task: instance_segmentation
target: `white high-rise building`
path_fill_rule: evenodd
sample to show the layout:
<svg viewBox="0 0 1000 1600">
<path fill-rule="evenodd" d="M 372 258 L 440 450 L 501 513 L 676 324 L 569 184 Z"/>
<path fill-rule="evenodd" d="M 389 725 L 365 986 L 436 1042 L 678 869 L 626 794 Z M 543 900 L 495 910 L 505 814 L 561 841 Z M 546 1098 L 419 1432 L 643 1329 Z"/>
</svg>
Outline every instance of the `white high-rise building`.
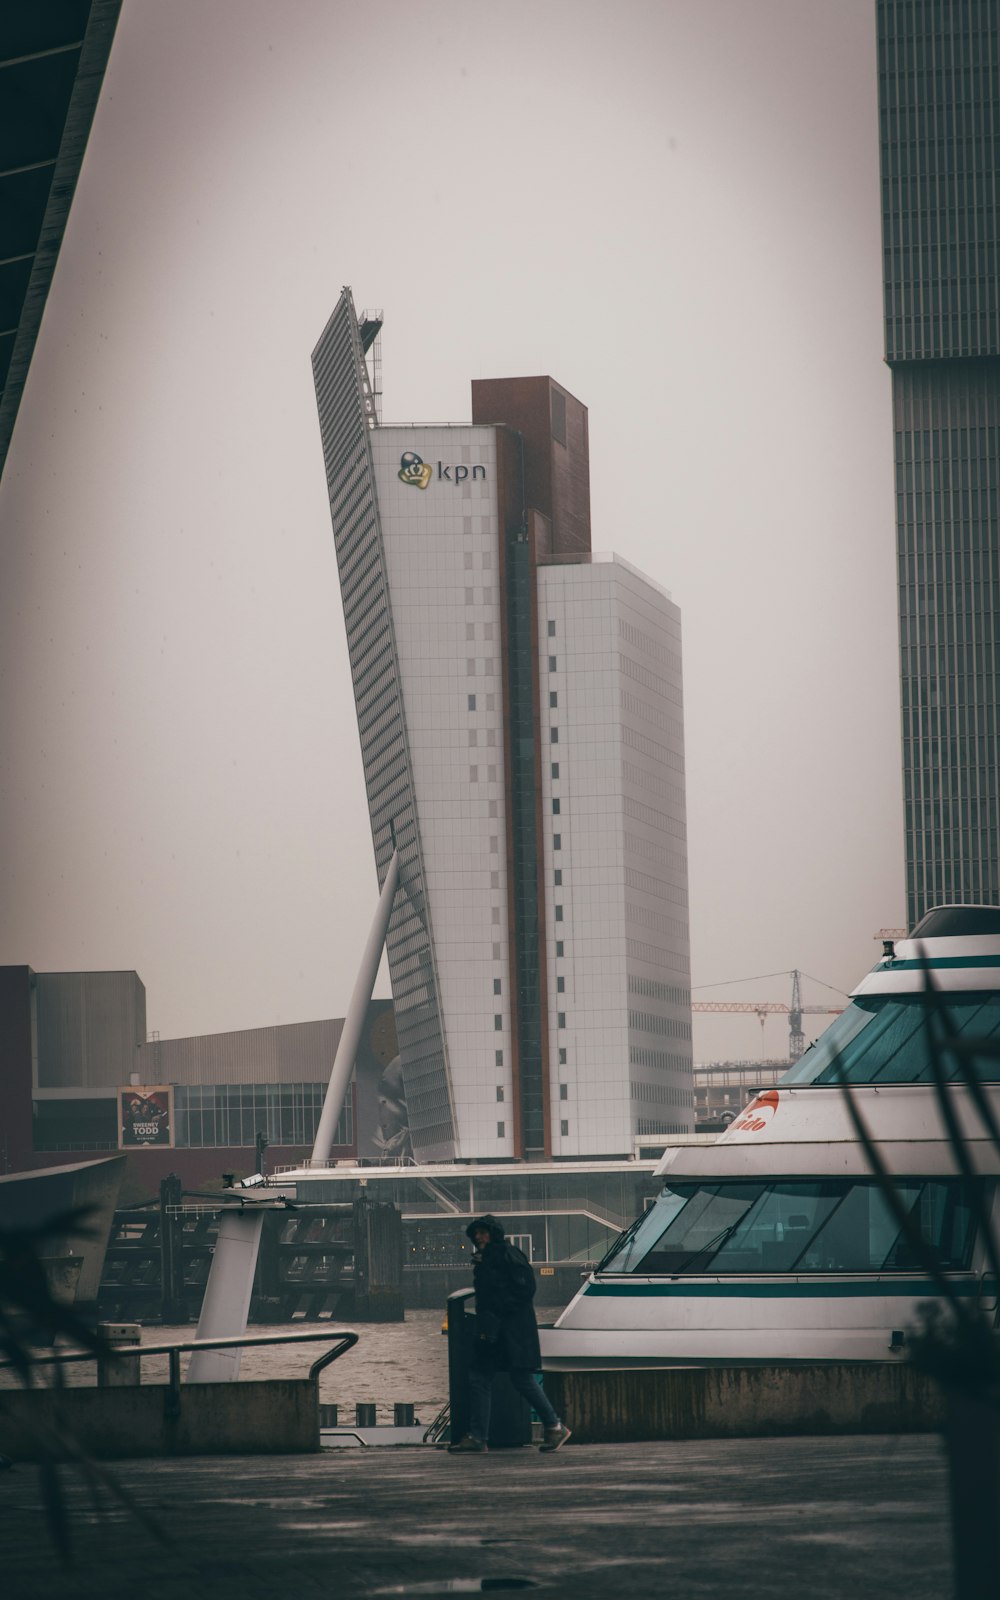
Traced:
<svg viewBox="0 0 1000 1600">
<path fill-rule="evenodd" d="M 346 289 L 314 353 L 314 371 L 379 880 L 397 844 L 402 874 L 387 944 L 413 1147 L 418 1159 L 570 1158 L 630 1153 L 635 1135 L 683 1133 L 693 1128 L 684 775 L 679 611 L 666 593 L 619 559 L 591 554 L 586 408 L 548 377 L 474 382 L 472 425 L 380 426 L 365 357 L 381 322 L 357 316 Z"/>
</svg>

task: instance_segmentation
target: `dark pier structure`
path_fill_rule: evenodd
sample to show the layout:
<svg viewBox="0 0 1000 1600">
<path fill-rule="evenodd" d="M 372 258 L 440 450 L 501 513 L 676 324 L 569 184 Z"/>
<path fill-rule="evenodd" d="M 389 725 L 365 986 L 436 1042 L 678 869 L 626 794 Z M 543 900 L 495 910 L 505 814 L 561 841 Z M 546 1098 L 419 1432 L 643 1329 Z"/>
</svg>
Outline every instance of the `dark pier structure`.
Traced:
<svg viewBox="0 0 1000 1600">
<path fill-rule="evenodd" d="M 265 1214 L 250 1314 L 251 1323 L 275 1323 L 345 1317 L 368 1322 L 402 1320 L 402 1224 L 396 1206 L 363 1197 L 353 1201 L 289 1205 Z M 159 1198 L 115 1211 L 97 1303 L 103 1320 L 178 1325 L 198 1320 L 213 1254 L 221 1206 L 207 1196 L 186 1194 L 173 1174 L 161 1181 Z"/>
</svg>

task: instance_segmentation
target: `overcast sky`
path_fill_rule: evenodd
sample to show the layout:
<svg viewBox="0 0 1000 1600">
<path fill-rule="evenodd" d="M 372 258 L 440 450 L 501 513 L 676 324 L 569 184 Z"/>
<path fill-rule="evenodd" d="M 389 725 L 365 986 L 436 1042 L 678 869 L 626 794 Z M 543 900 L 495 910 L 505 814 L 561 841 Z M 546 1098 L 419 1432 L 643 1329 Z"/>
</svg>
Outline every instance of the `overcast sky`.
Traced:
<svg viewBox="0 0 1000 1600">
<path fill-rule="evenodd" d="M 873 933 L 904 918 L 889 375 L 882 361 L 874 0 L 389 0 L 126 0 L 0 493 L 0 960 L 46 971 L 135 967 L 147 986 L 147 1025 L 168 1037 L 343 1015 L 377 892 L 309 356 L 344 283 L 360 305 L 383 307 L 385 420 L 468 420 L 470 378 L 549 372 L 589 406 L 594 549 L 616 551 L 667 588 L 683 610 L 693 984 L 802 970 L 845 990 L 877 957 Z M 696 1059 L 760 1055 L 761 1029 L 755 1018 L 695 1019 Z M 782 975 L 699 997 L 788 1000 L 791 981 Z M 768 1023 L 769 1055 L 787 1047 L 787 1024 Z"/>
</svg>

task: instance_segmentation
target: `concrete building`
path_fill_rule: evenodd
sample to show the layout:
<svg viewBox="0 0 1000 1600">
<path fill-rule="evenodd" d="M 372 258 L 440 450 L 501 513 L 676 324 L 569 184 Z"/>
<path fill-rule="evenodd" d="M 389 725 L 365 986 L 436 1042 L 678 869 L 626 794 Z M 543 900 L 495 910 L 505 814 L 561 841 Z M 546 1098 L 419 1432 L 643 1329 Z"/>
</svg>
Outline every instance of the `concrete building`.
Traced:
<svg viewBox="0 0 1000 1600">
<path fill-rule="evenodd" d="M 630 1154 L 636 1133 L 685 1133 L 693 1127 L 680 631 L 679 611 L 664 591 L 619 559 L 591 553 L 587 408 L 549 377 L 473 382 L 470 425 L 383 426 L 366 354 L 378 338 L 380 316 L 358 316 L 345 289 L 313 355 L 314 374 L 379 881 L 398 846 L 402 878 L 387 943 L 413 1149 L 420 1160 L 556 1159 Z"/>
<path fill-rule="evenodd" d="M 789 1062 L 785 1060 L 744 1060 L 698 1063 L 694 1067 L 695 1131 L 719 1131 L 730 1123 L 761 1089 L 772 1088 L 788 1072 Z"/>
<path fill-rule="evenodd" d="M 1000 904 L 1000 732 L 998 728 L 998 675 L 1000 668 L 1000 348 L 1000 12 L 993 0 L 880 0 L 877 6 L 886 355 L 893 376 L 907 909 L 910 927 L 933 905 L 944 902 Z"/>
</svg>

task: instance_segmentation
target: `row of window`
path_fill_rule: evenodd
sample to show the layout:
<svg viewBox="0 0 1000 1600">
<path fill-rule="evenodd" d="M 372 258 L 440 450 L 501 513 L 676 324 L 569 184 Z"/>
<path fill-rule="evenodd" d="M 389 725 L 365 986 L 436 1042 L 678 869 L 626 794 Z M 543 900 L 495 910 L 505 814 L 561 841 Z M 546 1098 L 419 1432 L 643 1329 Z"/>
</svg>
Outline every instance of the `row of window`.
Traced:
<svg viewBox="0 0 1000 1600">
<path fill-rule="evenodd" d="M 921 1258 L 907 1239 L 896 1214 L 874 1179 L 816 1179 L 766 1182 L 669 1183 L 635 1232 L 625 1236 L 602 1265 L 605 1271 L 656 1275 L 855 1272 L 912 1272 L 921 1268 Z M 941 1270 L 967 1269 L 974 1235 L 971 1188 L 958 1179 L 898 1178 L 895 1187 L 903 1208 Z"/>
<path fill-rule="evenodd" d="M 327 1087 L 324 1082 L 275 1085 L 244 1084 L 176 1086 L 174 1091 L 175 1143 L 186 1148 L 253 1146 L 256 1134 L 263 1131 L 272 1145 L 310 1145 L 314 1141 Z M 353 1143 L 353 1107 L 349 1096 L 332 1139 L 335 1146 Z"/>
</svg>

